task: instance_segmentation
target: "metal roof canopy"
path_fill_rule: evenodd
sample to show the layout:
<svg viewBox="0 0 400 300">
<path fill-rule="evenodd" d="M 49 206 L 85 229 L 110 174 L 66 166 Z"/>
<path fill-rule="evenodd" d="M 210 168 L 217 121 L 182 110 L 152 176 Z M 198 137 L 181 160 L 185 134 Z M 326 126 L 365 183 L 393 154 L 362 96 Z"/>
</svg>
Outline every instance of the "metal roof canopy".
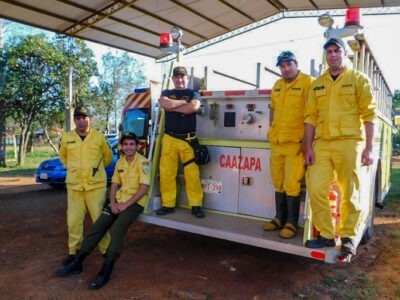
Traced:
<svg viewBox="0 0 400 300">
<path fill-rule="evenodd" d="M 180 26 L 183 31 L 182 45 L 186 48 L 198 45 L 238 29 L 278 14 L 287 12 L 324 10 L 333 9 L 345 9 L 351 7 L 358 7 L 363 8 L 400 6 L 400 0 L 249 0 L 89 0 L 0 0 L 0 17 L 63 34 L 95 42 L 153 58 L 158 59 L 168 55 L 159 50 L 159 33 L 164 32 L 169 32 L 172 26 Z"/>
</svg>

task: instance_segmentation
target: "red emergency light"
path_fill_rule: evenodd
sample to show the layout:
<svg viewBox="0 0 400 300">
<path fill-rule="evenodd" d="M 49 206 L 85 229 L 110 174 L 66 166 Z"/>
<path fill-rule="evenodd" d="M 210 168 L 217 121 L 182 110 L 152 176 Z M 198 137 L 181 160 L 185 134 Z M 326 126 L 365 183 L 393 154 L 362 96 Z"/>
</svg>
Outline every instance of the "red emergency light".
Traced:
<svg viewBox="0 0 400 300">
<path fill-rule="evenodd" d="M 351 8 L 349 8 L 346 12 L 345 23 L 344 27 L 361 27 L 360 22 L 360 9 L 355 7 Z"/>
<path fill-rule="evenodd" d="M 171 47 L 173 44 L 173 42 L 171 34 L 167 32 L 165 32 L 160 34 L 160 48 L 164 48 Z"/>
</svg>

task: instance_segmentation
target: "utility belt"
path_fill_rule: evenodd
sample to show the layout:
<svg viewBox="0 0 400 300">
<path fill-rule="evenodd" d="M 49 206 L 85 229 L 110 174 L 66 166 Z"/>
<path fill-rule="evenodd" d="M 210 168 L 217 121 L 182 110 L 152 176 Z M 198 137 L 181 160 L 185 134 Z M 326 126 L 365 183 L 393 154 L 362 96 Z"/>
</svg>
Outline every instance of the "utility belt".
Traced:
<svg viewBox="0 0 400 300">
<path fill-rule="evenodd" d="M 196 132 L 192 132 L 180 134 L 169 131 L 165 131 L 165 133 L 173 137 L 184 140 L 196 137 Z"/>
<path fill-rule="evenodd" d="M 193 148 L 194 152 L 195 158 L 192 159 L 183 163 L 183 167 L 184 167 L 194 162 L 198 165 L 202 165 L 207 164 L 210 160 L 210 158 L 207 146 L 203 145 L 200 145 L 198 139 L 196 135 L 196 132 L 191 132 L 183 134 L 177 134 L 169 131 L 165 131 L 165 133 L 171 136 L 185 141 Z"/>
</svg>

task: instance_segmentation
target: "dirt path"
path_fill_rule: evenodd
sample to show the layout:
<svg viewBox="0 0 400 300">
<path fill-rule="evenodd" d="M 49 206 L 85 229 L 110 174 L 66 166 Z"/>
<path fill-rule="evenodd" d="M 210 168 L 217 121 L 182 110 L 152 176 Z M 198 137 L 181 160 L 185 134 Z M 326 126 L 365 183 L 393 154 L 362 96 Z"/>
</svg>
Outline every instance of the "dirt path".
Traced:
<svg viewBox="0 0 400 300">
<path fill-rule="evenodd" d="M 60 267 L 60 259 L 66 255 L 66 243 L 67 235 L 65 221 L 66 193 L 43 185 L 35 184 L 32 178 L 0 178 L 0 299 L 86 299 L 90 298 L 101 299 L 286 299 L 399 299 L 400 295 L 400 224 L 400 214 L 386 209 L 377 212 L 375 237 L 368 245 L 358 247 L 358 254 L 351 264 L 332 265 L 309 259 L 215 239 L 141 223 L 131 227 L 127 237 L 124 252 L 117 264 L 109 284 L 99 291 L 87 290 L 88 283 L 95 276 L 103 261 L 97 250 L 85 261 L 83 274 L 59 279 L 52 274 Z"/>
</svg>

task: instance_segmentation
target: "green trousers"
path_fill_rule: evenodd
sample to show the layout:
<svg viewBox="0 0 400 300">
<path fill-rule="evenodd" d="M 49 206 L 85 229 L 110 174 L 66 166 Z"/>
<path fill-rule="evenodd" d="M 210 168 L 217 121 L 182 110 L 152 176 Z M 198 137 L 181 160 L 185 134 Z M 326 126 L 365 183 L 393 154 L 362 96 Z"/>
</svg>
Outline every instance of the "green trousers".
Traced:
<svg viewBox="0 0 400 300">
<path fill-rule="evenodd" d="M 130 226 L 138 217 L 144 208 L 140 205 L 136 203 L 130 206 L 125 210 L 118 214 L 113 214 L 108 202 L 101 215 L 93 225 L 89 233 L 82 242 L 82 246 L 79 252 L 87 253 L 89 254 L 96 246 L 111 227 L 111 240 L 105 256 L 106 262 L 113 262 L 118 259 L 122 252 L 124 238 Z"/>
</svg>

